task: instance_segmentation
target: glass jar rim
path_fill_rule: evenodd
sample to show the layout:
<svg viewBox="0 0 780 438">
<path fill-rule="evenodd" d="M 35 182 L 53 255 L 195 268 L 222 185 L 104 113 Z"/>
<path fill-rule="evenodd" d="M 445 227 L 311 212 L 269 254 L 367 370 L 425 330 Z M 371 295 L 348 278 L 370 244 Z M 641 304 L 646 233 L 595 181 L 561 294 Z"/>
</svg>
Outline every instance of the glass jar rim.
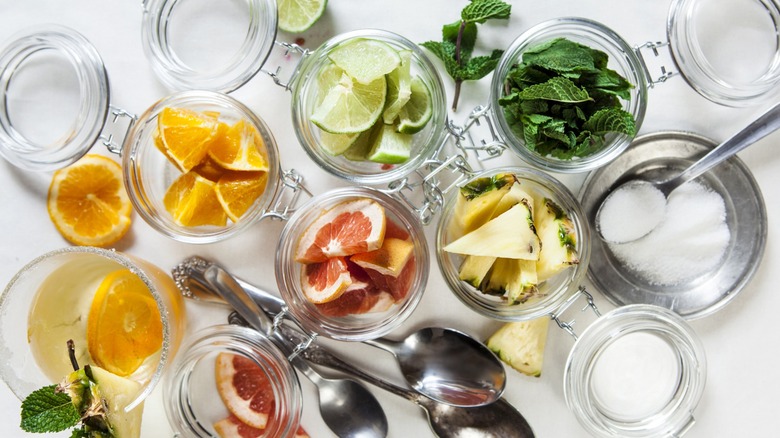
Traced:
<svg viewBox="0 0 780 438">
<path fill-rule="evenodd" d="M 654 436 L 678 436 L 693 425 L 694 420 L 692 414 L 702 395 L 706 380 L 706 359 L 703 345 L 693 329 L 677 313 L 662 307 L 645 304 L 634 304 L 617 308 L 598 318 L 586 328 L 576 341 L 569 354 L 564 373 L 564 394 L 568 406 L 585 429 L 596 436 L 610 437 L 615 436 L 637 437 Z M 604 351 L 616 341 L 640 333 L 656 336 L 669 347 L 679 368 L 673 393 L 668 402 L 649 417 L 636 421 L 623 421 L 601 410 L 592 393 L 592 376 L 595 364 L 602 358 Z"/>
<path fill-rule="evenodd" d="M 250 328 L 234 325 L 221 324 L 203 328 L 192 335 L 192 341 L 184 347 L 175 364 L 175 368 L 165 376 L 163 397 L 166 415 L 174 429 L 180 433 L 192 434 L 199 437 L 212 437 L 211 433 L 203 427 L 204 422 L 199 420 L 189 401 L 191 395 L 188 390 L 189 374 L 206 356 L 217 353 L 229 353 L 247 358 L 263 369 L 274 394 L 274 408 L 269 416 L 270 435 L 262 435 L 271 438 L 282 438 L 294 435 L 300 422 L 303 404 L 303 398 L 298 376 L 284 353 L 269 339 L 260 333 Z M 220 397 L 213 397 L 217 400 L 222 401 Z"/>
<path fill-rule="evenodd" d="M 48 252 L 37 257 L 28 263 L 18 271 L 6 286 L 0 297 L 0 310 L 4 307 L 10 291 L 31 272 L 35 270 L 39 265 L 53 258 L 69 254 L 79 254 L 96 255 L 116 263 L 128 269 L 142 281 L 149 290 L 161 314 L 166 316 L 170 313 L 162 297 L 161 293 L 152 280 L 136 262 L 126 255 L 114 250 L 85 246 L 74 246 L 62 248 Z M 144 401 L 151 393 L 162 378 L 170 357 L 172 347 L 176 348 L 173 344 L 171 322 L 164 316 L 161 320 L 163 337 L 159 360 L 150 379 L 134 399 L 126 406 L 125 410 L 130 411 Z M 11 379 L 13 371 L 6 368 L 9 364 L 4 361 L 0 366 L 0 374 L 9 387 L 20 400 L 27 396 L 27 391 Z M 6 346 L 0 346 L 1 351 Z M 3 357 L 8 357 L 4 351 Z"/>
<path fill-rule="evenodd" d="M 143 48 L 155 73 L 165 86 L 173 90 L 208 90 L 229 93 L 243 86 L 259 72 L 270 54 L 275 43 L 277 28 L 277 9 L 275 0 L 247 0 L 247 9 L 249 13 L 249 22 L 244 41 L 239 49 L 241 56 L 235 56 L 223 69 L 210 73 L 199 72 L 183 62 L 175 53 L 169 40 L 169 27 L 173 21 L 172 15 L 179 0 L 145 0 L 142 27 Z"/>
<path fill-rule="evenodd" d="M 244 104 L 229 95 L 213 91 L 199 90 L 197 91 L 181 91 L 167 96 L 151 105 L 137 120 L 130 129 L 122 147 L 122 163 L 124 183 L 134 209 L 152 228 L 166 236 L 182 242 L 201 244 L 211 243 L 223 240 L 243 231 L 265 217 L 281 185 L 282 172 L 280 167 L 278 147 L 269 126 L 260 117 Z M 230 107 L 255 126 L 264 140 L 268 158 L 267 182 L 263 193 L 253 206 L 238 221 L 227 226 L 208 231 L 186 231 L 183 227 L 175 229 L 155 216 L 160 213 L 145 189 L 142 173 L 143 164 L 135 157 L 140 149 L 154 147 L 145 143 L 141 137 L 148 122 L 156 117 L 161 110 L 167 106 L 186 106 L 193 104 L 212 104 Z"/>
<path fill-rule="evenodd" d="M 780 40 L 777 36 L 780 31 L 780 6 L 775 0 L 757 0 L 769 16 L 770 22 L 774 25 L 775 45 L 775 54 L 766 71 L 757 79 L 747 82 L 738 82 L 727 79 L 712 66 L 706 56 L 702 53 L 701 46 L 692 24 L 696 17 L 697 0 L 672 0 L 667 19 L 666 31 L 673 62 L 684 79 L 696 92 L 711 101 L 725 106 L 744 107 L 768 101 L 777 96 L 780 82 Z"/>
<path fill-rule="evenodd" d="M 626 109 L 634 118 L 637 132 L 641 128 L 646 111 L 648 83 L 645 64 L 633 48 L 616 32 L 602 23 L 584 17 L 560 17 L 541 22 L 533 26 L 515 38 L 500 59 L 493 74 L 490 91 L 490 117 L 509 147 L 530 164 L 548 171 L 567 173 L 576 173 L 588 171 L 601 166 L 615 158 L 630 144 L 631 138 L 625 135 L 615 135 L 611 145 L 590 156 L 578 159 L 566 160 L 543 156 L 514 141 L 507 141 L 513 138 L 512 129 L 500 112 L 499 98 L 503 95 L 504 81 L 510 69 L 517 61 L 517 54 L 528 47 L 535 37 L 543 35 L 548 39 L 573 30 L 583 31 L 610 43 L 621 55 L 620 59 L 626 62 L 630 71 L 626 72 L 635 78 L 628 78 L 633 83 L 635 92 Z"/>
<path fill-rule="evenodd" d="M 0 155 L 19 168 L 35 171 L 52 171 L 73 163 L 86 154 L 99 138 L 109 112 L 109 90 L 108 76 L 101 58 L 95 47 L 81 34 L 73 29 L 58 24 L 47 24 L 30 28 L 15 35 L 0 55 L 0 129 Z M 31 54 L 42 50 L 52 50 L 66 59 L 71 65 L 79 78 L 80 106 L 78 115 L 74 120 L 78 121 L 78 125 L 73 126 L 73 133 L 62 138 L 49 145 L 41 145 L 23 136 L 14 126 L 8 111 L 7 94 L 11 80 L 19 73 L 17 70 Z"/>
</svg>

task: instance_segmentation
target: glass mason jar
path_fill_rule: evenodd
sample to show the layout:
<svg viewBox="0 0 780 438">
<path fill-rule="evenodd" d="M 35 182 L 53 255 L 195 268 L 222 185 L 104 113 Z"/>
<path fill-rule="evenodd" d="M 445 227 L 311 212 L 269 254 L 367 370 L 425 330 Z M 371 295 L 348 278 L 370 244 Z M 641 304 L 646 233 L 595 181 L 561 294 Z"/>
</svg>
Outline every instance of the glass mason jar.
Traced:
<svg viewBox="0 0 780 438">
<path fill-rule="evenodd" d="M 48 25 L 29 29 L 12 37 L 0 55 L 0 146 L 0 155 L 17 167 L 33 171 L 52 171 L 66 166 L 78 160 L 98 141 L 109 113 L 109 88 L 108 79 L 102 60 L 94 47 L 78 32 L 62 26 Z M 41 137 L 39 126 L 42 119 L 48 120 L 51 136 Z M 40 70 L 48 66 L 48 74 Z"/>
<path fill-rule="evenodd" d="M 18 398 L 23 399 L 33 391 L 47 385 L 58 383 L 73 370 L 66 347 L 66 341 L 71 338 L 75 344 L 77 361 L 82 365 L 96 364 L 88 349 L 87 319 L 90 312 L 94 295 L 105 276 L 122 269 L 128 269 L 144 283 L 155 303 L 161 319 L 162 340 L 160 349 L 143 360 L 139 368 L 126 377 L 139 385 L 137 393 L 128 395 L 125 411 L 130 411 L 144 401 L 160 380 L 179 348 L 187 324 L 183 299 L 171 278 L 162 270 L 143 260 L 114 251 L 90 247 L 68 247 L 47 253 L 33 260 L 20 270 L 8 284 L 0 297 L 0 350 L 5 358 L 0 365 L 0 375 Z"/>
<path fill-rule="evenodd" d="M 397 327 L 409 317 L 422 297 L 428 276 L 429 254 L 421 223 L 408 207 L 396 199 L 378 190 L 362 187 L 353 187 L 333 190 L 314 197 L 294 213 L 282 231 L 277 249 L 277 257 L 275 267 L 278 287 L 291 315 L 305 330 L 339 340 L 359 341 L 383 336 Z M 365 200 L 375 202 L 384 209 L 385 221 L 384 242 L 391 238 L 406 241 L 397 246 L 406 249 L 404 268 L 392 278 L 383 276 L 363 278 L 352 270 L 333 272 L 348 275 L 354 285 L 370 285 L 386 291 L 376 297 L 370 291 L 366 296 L 378 298 L 369 311 L 349 311 L 345 316 L 336 311 L 343 304 L 345 309 L 351 309 L 348 302 L 336 300 L 328 303 L 329 309 L 312 303 L 304 290 L 304 284 L 310 277 L 305 275 L 310 265 L 295 260 L 302 237 L 306 233 L 314 236 L 313 224 L 328 211 L 347 202 Z M 329 228 L 337 221 L 331 221 L 326 224 L 318 224 L 324 232 L 317 231 L 317 236 L 350 238 L 359 235 L 361 227 Z M 387 249 L 387 258 L 392 260 L 399 252 Z M 356 222 L 363 220 L 352 218 Z"/>
<path fill-rule="evenodd" d="M 192 243 L 209 243 L 221 240 L 242 231 L 266 216 L 277 215 L 272 206 L 282 193 L 284 175 L 280 168 L 277 145 L 268 126 L 247 107 L 232 97 L 221 93 L 206 91 L 184 91 L 166 97 L 157 102 L 144 112 L 133 125 L 125 139 L 122 152 L 125 186 L 131 201 L 141 217 L 157 231 L 176 240 Z M 268 165 L 266 186 L 263 192 L 237 221 L 228 220 L 225 226 L 210 225 L 186 226 L 178 224 L 166 209 L 164 203 L 166 191 L 182 173 L 154 144 L 158 125 L 158 117 L 165 107 L 187 109 L 202 112 L 219 112 L 219 120 L 229 125 L 243 120 L 256 129 L 264 143 Z"/>
<path fill-rule="evenodd" d="M 401 36 L 391 32 L 380 30 L 360 30 L 339 35 L 327 41 L 314 51 L 305 55 L 300 67 L 291 83 L 292 95 L 292 112 L 294 128 L 299 141 L 310 158 L 323 169 L 332 174 L 345 180 L 359 184 L 385 184 L 401 179 L 420 167 L 429 159 L 436 155 L 446 137 L 447 113 L 444 89 L 440 76 L 428 57 L 419 46 Z M 421 132 L 413 134 L 410 158 L 401 164 L 391 165 L 373 162 L 367 160 L 357 161 L 327 152 L 321 145 L 323 131 L 312 123 L 310 119 L 318 104 L 320 98 L 319 79 L 322 69 L 330 63 L 328 55 L 334 50 L 359 39 L 376 40 L 387 44 L 397 51 L 406 50 L 411 52 L 411 77 L 419 76 L 430 92 L 432 112 L 431 118 Z"/>
<path fill-rule="evenodd" d="M 522 303 L 512 304 L 502 297 L 483 293 L 471 284 L 459 278 L 459 270 L 465 257 L 461 255 L 444 251 L 444 247 L 464 234 L 455 226 L 459 193 L 455 193 L 447 200 L 437 228 L 436 243 L 436 255 L 442 275 L 455 295 L 468 307 L 480 314 L 495 319 L 507 321 L 529 320 L 548 314 L 576 292 L 585 276 L 590 258 L 590 229 L 588 221 L 574 195 L 561 183 L 544 172 L 536 169 L 520 167 L 507 167 L 488 170 L 473 176 L 466 184 L 475 180 L 505 174 L 511 174 L 515 176 L 524 190 L 534 198 L 549 198 L 559 206 L 571 221 L 572 228 L 576 238 L 575 247 L 579 262 L 538 285 L 538 290 L 533 297 Z"/>
<path fill-rule="evenodd" d="M 688 324 L 674 312 L 657 306 L 639 304 L 620 307 L 600 317 L 586 328 L 576 341 L 567 360 L 564 376 L 564 391 L 567 404 L 582 426 L 592 435 L 598 437 L 678 437 L 683 435 L 695 424 L 693 413 L 702 395 L 706 380 L 706 360 L 703 345 Z"/>
<path fill-rule="evenodd" d="M 264 393 L 273 395 L 272 407 L 262 436 L 268 438 L 280 438 L 293 436 L 298 429 L 302 413 L 303 400 L 299 382 L 296 374 L 286 357 L 275 344 L 255 330 L 235 325 L 218 325 L 202 329 L 193 335 L 193 340 L 185 346 L 171 373 L 166 374 L 163 395 L 166 414 L 173 429 L 182 436 L 205 437 L 221 436 L 217 433 L 218 423 L 226 420 L 231 415 L 216 385 L 228 384 L 232 387 L 233 381 L 218 381 L 216 367 L 230 364 L 222 370 L 229 374 L 232 363 L 231 354 L 245 362 L 240 366 L 257 365 L 258 373 L 247 374 L 253 376 L 252 383 L 257 384 L 259 380 L 267 381 L 268 388 Z M 242 403 L 249 402 L 239 398 Z"/>
</svg>

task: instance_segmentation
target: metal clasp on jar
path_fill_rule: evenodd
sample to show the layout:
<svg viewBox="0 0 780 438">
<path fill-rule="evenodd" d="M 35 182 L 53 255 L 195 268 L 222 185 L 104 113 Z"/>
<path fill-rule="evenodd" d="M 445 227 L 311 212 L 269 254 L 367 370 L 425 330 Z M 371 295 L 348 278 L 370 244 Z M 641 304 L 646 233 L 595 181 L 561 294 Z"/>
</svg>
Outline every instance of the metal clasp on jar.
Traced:
<svg viewBox="0 0 780 438">
<path fill-rule="evenodd" d="M 648 65 L 648 59 L 643 54 L 643 50 L 650 50 L 653 55 L 652 59 L 661 57 L 661 53 L 659 49 L 666 48 L 669 50 L 670 42 L 662 42 L 647 42 L 634 48 L 634 51 L 638 57 L 642 60 L 641 65 L 647 79 L 647 85 L 651 88 L 658 84 L 665 82 L 670 78 L 679 73 L 675 70 L 671 70 L 663 63 L 658 67 L 660 70 L 660 75 L 655 78 Z M 669 52 L 669 56 L 671 56 L 671 52 Z"/>
<path fill-rule="evenodd" d="M 311 198 L 312 194 L 303 184 L 303 176 L 298 173 L 293 169 L 291 169 L 282 173 L 280 180 L 281 185 L 274 197 L 271 203 L 271 207 L 262 215 L 262 218 L 269 217 L 273 219 L 288 220 L 290 216 L 301 201 L 301 195 L 304 194 Z"/>
<path fill-rule="evenodd" d="M 290 85 L 297 75 L 303 61 L 310 52 L 296 44 L 277 41 L 274 41 L 274 44 L 284 49 L 283 57 L 287 58 L 289 56 L 296 55 L 298 58 L 286 81 L 281 79 L 279 75 L 282 70 L 282 66 L 277 66 L 273 71 L 263 68 L 260 70 L 270 76 L 273 79 L 274 83 L 282 87 L 289 92 L 290 88 Z"/>
<path fill-rule="evenodd" d="M 584 298 L 588 304 L 580 310 L 583 312 L 589 308 L 593 311 L 596 316 L 600 318 L 601 314 L 595 303 L 593 296 L 588 292 L 586 290 L 584 286 L 580 286 L 577 292 L 569 297 L 563 304 L 556 309 L 556 311 L 550 314 L 551 319 L 562 329 L 569 333 L 575 340 L 579 339 L 574 329 L 575 320 L 565 321 L 561 319 L 561 315 L 580 298 Z"/>
<path fill-rule="evenodd" d="M 113 154 L 121 155 L 122 150 L 122 146 L 130 130 L 137 120 L 137 116 L 113 105 L 109 105 L 110 118 L 108 118 L 99 136 L 99 141 Z"/>
</svg>

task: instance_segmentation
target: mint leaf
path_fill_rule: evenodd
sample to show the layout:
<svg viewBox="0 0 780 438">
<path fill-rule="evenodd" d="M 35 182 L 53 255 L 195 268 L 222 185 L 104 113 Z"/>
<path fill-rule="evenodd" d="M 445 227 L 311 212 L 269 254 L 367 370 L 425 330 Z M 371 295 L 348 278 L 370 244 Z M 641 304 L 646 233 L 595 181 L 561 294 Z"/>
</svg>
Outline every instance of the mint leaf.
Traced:
<svg viewBox="0 0 780 438">
<path fill-rule="evenodd" d="M 587 101 L 591 99 L 587 91 L 574 84 L 571 80 L 560 76 L 549 79 L 547 82 L 530 86 L 518 93 L 518 97 L 523 100 L 527 100 L 540 99 L 544 100 L 570 103 L 583 102 Z"/>
<path fill-rule="evenodd" d="M 471 58 L 464 67 L 464 70 L 461 77 L 465 80 L 477 80 L 482 78 L 492 72 L 495 68 L 503 53 L 503 50 L 495 50 L 488 56 L 482 56 Z"/>
<path fill-rule="evenodd" d="M 57 385 L 50 385 L 37 390 L 27 396 L 22 403 L 21 422 L 20 426 L 24 431 L 38 433 L 62 431 L 74 426 L 80 421 L 80 416 L 67 394 L 54 392 Z"/>
<path fill-rule="evenodd" d="M 635 122 L 631 114 L 621 109 L 613 108 L 607 108 L 598 111 L 591 116 L 582 127 L 596 135 L 602 135 L 607 133 L 614 132 L 632 136 L 636 134 L 636 129 Z"/>
<path fill-rule="evenodd" d="M 508 4 L 500 0 L 474 0 L 462 10 L 461 17 L 464 22 L 483 23 L 489 19 L 508 19 L 511 12 L 511 5 Z"/>
<path fill-rule="evenodd" d="M 445 69 L 450 76 L 454 77 L 459 74 L 460 66 L 455 59 L 455 45 L 447 41 L 439 42 L 429 41 L 420 44 L 430 51 L 444 63 Z"/>
<path fill-rule="evenodd" d="M 443 26 L 442 30 L 443 40 L 450 42 L 457 47 L 459 33 L 461 38 L 460 45 L 460 57 L 461 61 L 460 65 L 469 60 L 475 46 L 477 37 L 477 25 L 473 23 L 465 23 L 459 20 L 451 24 Z"/>
<path fill-rule="evenodd" d="M 602 56 L 594 54 L 594 51 L 588 47 L 563 38 L 558 38 L 532 50 L 526 51 L 523 55 L 523 64 L 530 66 L 536 66 L 559 73 L 593 72 L 597 71 L 597 65 L 604 62 Z"/>
</svg>

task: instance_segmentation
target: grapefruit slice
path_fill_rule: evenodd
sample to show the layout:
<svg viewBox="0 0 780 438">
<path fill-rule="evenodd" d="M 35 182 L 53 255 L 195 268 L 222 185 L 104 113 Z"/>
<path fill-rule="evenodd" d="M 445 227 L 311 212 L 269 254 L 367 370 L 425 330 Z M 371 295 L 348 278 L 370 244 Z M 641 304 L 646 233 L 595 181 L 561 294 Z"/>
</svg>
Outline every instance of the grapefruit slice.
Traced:
<svg viewBox="0 0 780 438">
<path fill-rule="evenodd" d="M 385 239 L 390 238 L 395 238 L 403 240 L 409 240 L 410 236 L 409 232 L 403 227 L 391 220 L 387 219 L 386 224 Z"/>
<path fill-rule="evenodd" d="M 259 438 L 265 436 L 265 430 L 263 429 L 254 428 L 244 423 L 234 415 L 231 415 L 213 424 L 215 430 L 221 438 Z M 302 427 L 299 427 L 294 436 L 296 438 L 308 438 L 309 436 Z"/>
<path fill-rule="evenodd" d="M 342 257 L 333 257 L 323 262 L 308 264 L 302 267 L 301 272 L 302 277 L 301 282 L 304 294 L 309 301 L 316 304 L 325 303 L 339 298 L 353 282 L 347 263 L 346 259 Z"/>
<path fill-rule="evenodd" d="M 410 257 L 405 264 L 397 276 L 390 275 L 387 270 L 378 270 L 370 268 L 364 268 L 375 287 L 380 290 L 385 291 L 392 295 L 395 302 L 399 302 L 405 298 L 409 291 L 416 272 L 416 261 L 414 257 Z"/>
<path fill-rule="evenodd" d="M 299 239 L 295 257 L 296 261 L 303 263 L 314 263 L 323 262 L 333 257 L 344 256 L 376 250 L 381 246 L 384 239 L 386 223 L 385 209 L 375 201 L 367 198 L 354 199 L 356 200 L 345 201 L 326 211 L 309 226 Z"/>
<path fill-rule="evenodd" d="M 253 361 L 243 356 L 227 353 L 220 353 L 217 357 L 215 362 L 215 374 L 218 392 L 228 411 L 242 422 L 254 428 L 261 429 L 266 427 L 269 415 L 274 409 L 274 397 L 272 388 L 264 370 Z"/>
<path fill-rule="evenodd" d="M 364 269 L 368 269 L 380 272 L 381 274 L 396 277 L 399 275 L 414 251 L 414 245 L 411 241 L 394 238 L 385 238 L 382 246 L 376 250 L 353 255 L 350 259 L 351 261 Z"/>
<path fill-rule="evenodd" d="M 354 282 L 336 299 L 325 303 L 315 304 L 321 314 L 333 317 L 343 317 L 352 314 L 357 314 L 364 313 L 371 309 L 379 299 L 379 293 L 373 285 L 367 282 Z"/>
</svg>

